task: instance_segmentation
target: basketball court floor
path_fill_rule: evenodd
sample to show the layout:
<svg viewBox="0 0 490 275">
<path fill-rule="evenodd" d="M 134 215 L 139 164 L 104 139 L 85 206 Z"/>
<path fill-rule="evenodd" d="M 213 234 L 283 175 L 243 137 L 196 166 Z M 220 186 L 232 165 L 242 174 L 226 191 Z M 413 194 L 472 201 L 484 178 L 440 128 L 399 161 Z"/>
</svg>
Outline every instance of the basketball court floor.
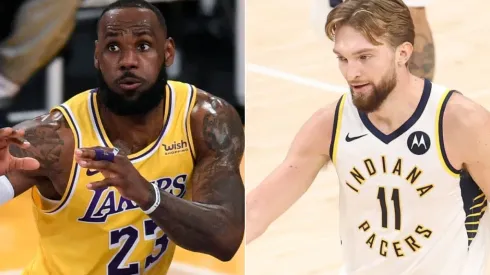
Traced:
<svg viewBox="0 0 490 275">
<path fill-rule="evenodd" d="M 315 110 L 339 98 L 341 93 L 346 91 L 344 80 L 337 67 L 337 61 L 332 51 L 333 44 L 324 36 L 321 21 L 315 28 L 311 21 L 311 1 L 285 0 L 248 0 L 246 14 L 246 58 L 247 64 L 246 97 L 247 140 L 246 163 L 246 188 L 249 192 L 283 159 L 296 132 Z M 342 263 L 338 233 L 338 187 L 336 172 L 331 167 L 321 172 L 309 190 L 287 213 L 274 223 L 264 235 L 246 247 L 246 274 L 259 275 L 277 274 L 290 275 L 337 274 Z M 488 21 L 490 2 L 481 0 L 453 1 L 433 0 L 428 9 L 428 15 L 434 35 L 436 51 L 436 69 L 435 82 L 460 91 L 490 109 L 490 86 L 488 75 L 490 71 L 490 25 Z M 284 189 L 288 189 L 288 183 L 284 182 Z"/>
</svg>

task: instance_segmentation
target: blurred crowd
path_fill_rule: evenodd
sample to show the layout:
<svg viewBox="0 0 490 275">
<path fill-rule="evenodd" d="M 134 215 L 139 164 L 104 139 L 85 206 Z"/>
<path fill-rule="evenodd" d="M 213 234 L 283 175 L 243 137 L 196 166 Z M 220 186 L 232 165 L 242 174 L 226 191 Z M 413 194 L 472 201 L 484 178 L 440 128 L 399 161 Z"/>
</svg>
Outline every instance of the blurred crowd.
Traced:
<svg viewBox="0 0 490 275">
<path fill-rule="evenodd" d="M 0 6 L 0 14 L 5 22 L 12 23 L 0 25 L 0 124 L 5 125 L 12 125 L 46 112 L 50 108 L 80 92 L 96 87 L 96 73 L 93 67 L 93 51 L 96 38 L 96 21 L 104 7 L 114 1 L 108 0 L 20 0 L 16 1 L 1 1 Z M 169 69 L 169 79 L 188 82 L 200 88 L 225 99 L 234 105 L 244 120 L 243 97 L 239 57 L 243 53 L 237 52 L 237 0 L 146 0 L 151 2 L 161 10 L 167 21 L 169 35 L 174 38 L 177 46 L 176 62 Z"/>
</svg>

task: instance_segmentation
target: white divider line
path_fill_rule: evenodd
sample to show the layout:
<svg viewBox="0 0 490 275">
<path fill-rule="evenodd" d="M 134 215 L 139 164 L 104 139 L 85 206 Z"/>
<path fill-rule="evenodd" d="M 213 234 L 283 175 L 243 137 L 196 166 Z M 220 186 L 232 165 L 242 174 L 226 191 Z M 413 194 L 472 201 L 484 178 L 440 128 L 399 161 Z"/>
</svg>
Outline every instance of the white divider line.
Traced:
<svg viewBox="0 0 490 275">
<path fill-rule="evenodd" d="M 262 66 L 254 64 L 247 64 L 247 71 L 253 72 L 259 74 L 281 79 L 293 82 L 299 84 L 324 90 L 337 93 L 344 93 L 349 91 L 347 87 L 335 85 L 323 82 L 316 80 L 303 77 L 293 74 L 282 72 L 277 70 Z"/>
<path fill-rule="evenodd" d="M 347 86 L 341 86 L 328 83 L 309 78 L 304 77 L 297 75 L 284 72 L 274 69 L 259 65 L 253 64 L 247 64 L 247 71 L 267 76 L 284 80 L 296 83 L 302 85 L 310 87 L 316 88 L 330 92 L 337 93 L 345 93 L 349 91 Z M 477 99 L 481 97 L 490 96 L 490 90 L 480 90 L 475 92 L 461 91 L 461 92 L 468 97 L 472 99 Z"/>
</svg>

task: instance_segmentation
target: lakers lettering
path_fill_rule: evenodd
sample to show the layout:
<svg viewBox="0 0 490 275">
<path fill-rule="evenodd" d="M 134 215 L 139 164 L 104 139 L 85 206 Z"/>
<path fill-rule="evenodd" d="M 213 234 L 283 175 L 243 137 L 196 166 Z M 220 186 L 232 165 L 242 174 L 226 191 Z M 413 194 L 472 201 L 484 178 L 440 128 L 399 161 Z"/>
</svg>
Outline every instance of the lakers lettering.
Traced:
<svg viewBox="0 0 490 275">
<path fill-rule="evenodd" d="M 83 217 L 78 219 L 80 222 L 98 223 L 102 223 L 106 222 L 107 218 L 112 215 L 132 210 L 139 207 L 132 201 L 124 198 L 117 194 L 114 189 L 105 188 L 103 189 L 95 190 L 91 200 Z M 186 181 L 189 175 L 182 174 L 175 177 L 166 177 L 151 181 L 151 183 L 155 184 L 162 190 L 180 198 L 184 197 L 186 190 Z"/>
<path fill-rule="evenodd" d="M 404 256 L 408 253 L 418 252 L 417 251 L 422 248 L 421 242 L 418 240 L 425 239 L 429 239 L 433 231 L 421 225 L 417 225 L 412 234 L 406 236 L 394 241 L 388 241 L 379 236 L 373 231 L 371 226 L 368 221 L 365 221 L 359 225 L 358 229 L 363 232 L 367 233 L 366 245 L 370 248 L 377 251 L 381 256 L 386 257 L 391 253 L 392 254 L 399 258 Z"/>
</svg>

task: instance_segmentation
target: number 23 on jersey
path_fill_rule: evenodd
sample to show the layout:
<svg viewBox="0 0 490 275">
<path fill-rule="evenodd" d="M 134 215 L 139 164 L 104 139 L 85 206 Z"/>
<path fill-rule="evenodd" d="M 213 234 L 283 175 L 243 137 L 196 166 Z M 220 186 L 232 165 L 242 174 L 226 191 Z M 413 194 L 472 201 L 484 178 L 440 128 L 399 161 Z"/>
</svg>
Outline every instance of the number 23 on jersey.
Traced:
<svg viewBox="0 0 490 275">
<path fill-rule="evenodd" d="M 145 270 L 151 268 L 153 264 L 157 262 L 166 251 L 169 243 L 168 235 L 164 234 L 159 238 L 157 238 L 157 233 L 162 230 L 150 219 L 148 219 L 143 222 L 143 232 L 139 232 L 139 230 L 133 226 L 129 226 L 110 231 L 109 242 L 110 242 L 109 249 L 119 249 L 107 266 L 107 274 L 110 275 L 133 274 L 139 274 L 140 266 L 140 262 L 125 263 L 135 249 L 139 242 L 144 241 L 154 242 L 154 250 L 157 249 L 157 254 L 152 253 L 147 256 L 144 263 Z"/>
</svg>

